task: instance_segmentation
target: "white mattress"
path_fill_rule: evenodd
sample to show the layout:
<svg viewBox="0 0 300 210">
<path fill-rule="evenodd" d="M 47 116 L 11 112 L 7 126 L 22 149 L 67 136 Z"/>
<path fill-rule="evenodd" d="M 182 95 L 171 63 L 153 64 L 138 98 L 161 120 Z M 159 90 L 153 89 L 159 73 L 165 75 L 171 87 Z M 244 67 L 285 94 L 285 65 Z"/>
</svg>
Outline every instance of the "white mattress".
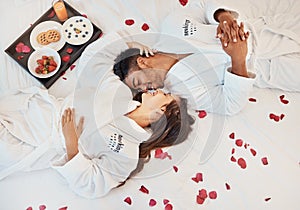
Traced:
<svg viewBox="0 0 300 210">
<path fill-rule="evenodd" d="M 29 207 L 37 209 L 45 207 L 51 210 L 65 207 L 69 210 L 94 209 L 165 209 L 172 207 L 179 210 L 202 209 L 224 209 L 228 210 L 237 209 L 261 210 L 266 209 L 279 210 L 283 209 L 295 210 L 300 208 L 299 196 L 300 184 L 300 143 L 299 139 L 300 117 L 299 105 L 300 101 L 300 94 L 273 89 L 261 89 L 255 88 L 245 109 L 239 115 L 224 118 L 220 116 L 209 114 L 204 118 L 197 118 L 192 134 L 187 142 L 164 151 L 172 157 L 163 159 L 153 158 L 145 167 L 144 171 L 121 187 L 112 191 L 108 196 L 93 200 L 89 200 L 79 197 L 70 190 L 65 181 L 58 173 L 51 169 L 39 171 L 13 174 L 0 182 L 0 209 L 10 210 L 25 209 Z M 178 0 L 151 1 L 127 0 L 126 2 L 121 0 L 69 0 L 68 2 L 77 10 L 87 15 L 89 19 L 103 30 L 104 34 L 121 28 L 127 30 L 130 34 L 160 32 L 159 22 L 171 11 L 180 8 L 185 9 Z M 0 41 L 1 51 L 0 64 L 0 91 L 16 88 L 22 88 L 34 85 L 43 87 L 3 51 L 39 17 L 50 8 L 51 1 L 15 0 L 14 1 L 0 1 L 0 23 L 2 33 Z M 49 89 L 50 93 L 58 97 L 64 96 L 71 92 L 76 82 L 76 65 L 73 71 L 69 70 Z M 299 6 L 295 8 L 294 1 L 289 2 L 275 1 L 270 5 L 260 1 L 253 2 L 251 7 L 246 3 L 239 3 L 238 6 L 249 15 L 254 15 L 264 8 L 273 9 L 273 4 L 284 10 L 299 10 Z M 198 204 L 196 200 L 200 189 L 204 189 L 208 192 L 214 191 L 218 194 L 216 199 L 207 198 L 203 204 Z M 216 146 L 213 154 L 206 153 L 206 144 L 209 140 L 219 142 Z M 235 162 L 231 160 L 233 156 L 237 160 L 242 157 L 246 162 L 247 166 L 244 170 Z M 270 114 L 282 115 L 283 119 L 277 122 L 270 118 Z M 135 23 L 131 27 L 125 24 L 125 19 L 134 19 Z M 195 182 L 197 173 L 201 173 L 203 177 L 202 181 Z M 144 31 L 140 28 L 146 22 L 149 26 L 149 31 Z M 142 185 L 150 191 L 146 194 L 140 190 Z M 235 144 L 238 139 L 243 141 L 241 148 Z M 285 104 L 279 99 L 282 95 L 289 103 Z M 156 201 L 156 205 L 152 206 L 148 203 L 152 199 Z M 264 165 L 261 158 L 267 158 L 268 164 Z M 128 197 L 132 200 L 131 205 L 124 201 Z M 231 0 L 231 4 L 235 5 L 235 1 Z M 74 65 L 79 64 L 77 59 Z"/>
</svg>

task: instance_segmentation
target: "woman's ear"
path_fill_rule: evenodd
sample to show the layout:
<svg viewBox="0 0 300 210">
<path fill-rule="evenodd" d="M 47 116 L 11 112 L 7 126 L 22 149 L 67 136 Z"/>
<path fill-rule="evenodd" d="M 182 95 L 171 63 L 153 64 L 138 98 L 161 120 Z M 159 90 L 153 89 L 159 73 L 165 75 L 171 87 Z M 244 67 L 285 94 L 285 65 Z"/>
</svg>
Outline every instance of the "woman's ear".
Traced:
<svg viewBox="0 0 300 210">
<path fill-rule="evenodd" d="M 137 65 L 138 65 L 140 69 L 145 69 L 150 67 L 148 60 L 146 57 L 141 57 L 140 55 L 137 59 Z"/>
</svg>

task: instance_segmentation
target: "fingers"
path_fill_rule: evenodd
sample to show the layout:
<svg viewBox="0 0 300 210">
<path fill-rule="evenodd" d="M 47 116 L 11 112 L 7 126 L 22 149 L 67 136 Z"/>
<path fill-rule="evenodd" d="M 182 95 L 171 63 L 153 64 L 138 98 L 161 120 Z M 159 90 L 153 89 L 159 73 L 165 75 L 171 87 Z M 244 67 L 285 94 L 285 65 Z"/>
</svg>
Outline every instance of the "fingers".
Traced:
<svg viewBox="0 0 300 210">
<path fill-rule="evenodd" d="M 143 46 L 145 47 L 141 47 L 140 50 L 140 55 L 146 54 L 144 55 L 147 57 L 152 56 L 158 51 L 154 49 L 151 49 L 147 47 Z"/>
</svg>

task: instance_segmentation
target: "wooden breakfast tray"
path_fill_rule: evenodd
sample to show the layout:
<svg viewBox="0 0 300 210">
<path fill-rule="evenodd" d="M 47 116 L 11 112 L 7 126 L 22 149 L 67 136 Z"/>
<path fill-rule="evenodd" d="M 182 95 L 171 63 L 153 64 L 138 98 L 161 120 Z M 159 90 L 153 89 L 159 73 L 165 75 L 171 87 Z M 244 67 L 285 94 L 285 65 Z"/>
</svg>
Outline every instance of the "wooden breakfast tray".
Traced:
<svg viewBox="0 0 300 210">
<path fill-rule="evenodd" d="M 85 43 L 81 45 L 73 45 L 66 43 L 58 52 L 61 58 L 66 55 L 70 55 L 70 59 L 66 62 L 67 61 L 61 61 L 61 65 L 57 73 L 52 76 L 48 78 L 39 78 L 32 75 L 28 69 L 27 63 L 29 57 L 34 50 L 30 42 L 30 35 L 32 30 L 40 23 L 44 21 L 50 21 L 48 20 L 55 21 L 61 23 L 56 16 L 52 7 L 47 11 L 28 29 L 8 47 L 5 51 L 11 57 L 19 64 L 31 75 L 47 88 L 51 87 L 55 82 L 80 56 L 85 48 L 91 43 L 99 38 L 102 34 L 102 30 L 92 23 L 93 27 L 93 33 L 91 38 Z M 82 14 L 80 13 L 71 6 L 68 3 L 64 2 L 67 9 L 68 14 L 69 18 L 75 16 L 81 16 Z M 15 47 L 21 42 L 30 47 L 30 53 L 17 52 Z M 67 49 L 69 50 L 72 49 L 72 53 L 68 54 Z"/>
</svg>

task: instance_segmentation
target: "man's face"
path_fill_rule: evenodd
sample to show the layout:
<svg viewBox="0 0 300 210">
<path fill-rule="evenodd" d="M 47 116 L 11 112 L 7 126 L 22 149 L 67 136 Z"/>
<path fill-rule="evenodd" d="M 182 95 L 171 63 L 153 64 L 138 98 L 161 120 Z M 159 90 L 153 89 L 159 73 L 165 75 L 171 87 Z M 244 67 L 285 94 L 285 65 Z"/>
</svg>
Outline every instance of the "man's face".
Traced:
<svg viewBox="0 0 300 210">
<path fill-rule="evenodd" d="M 125 78 L 124 82 L 131 88 L 137 90 L 137 89 L 146 90 L 152 88 L 156 88 L 154 89 L 161 88 L 164 86 L 164 81 L 162 77 L 161 72 L 160 70 L 150 69 L 143 69 L 141 70 L 140 70 L 129 72 L 128 76 Z"/>
</svg>

